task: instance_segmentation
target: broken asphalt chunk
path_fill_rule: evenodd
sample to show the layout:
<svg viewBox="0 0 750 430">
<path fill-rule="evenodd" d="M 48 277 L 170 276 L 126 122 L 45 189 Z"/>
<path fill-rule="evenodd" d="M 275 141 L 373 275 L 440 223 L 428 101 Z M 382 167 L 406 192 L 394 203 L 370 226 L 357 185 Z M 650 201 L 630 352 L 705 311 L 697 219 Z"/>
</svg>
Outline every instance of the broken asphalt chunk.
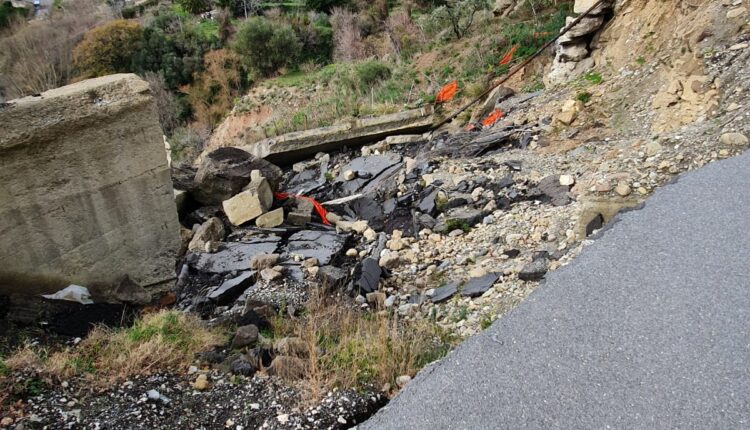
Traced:
<svg viewBox="0 0 750 430">
<path fill-rule="evenodd" d="M 255 271 L 245 271 L 239 275 L 223 282 L 220 286 L 209 292 L 207 297 L 215 302 L 219 305 L 224 305 L 231 302 L 241 295 L 244 291 L 255 283 L 256 273 Z"/>
<path fill-rule="evenodd" d="M 264 238 L 256 238 L 240 242 L 234 242 L 224 243 L 220 245 L 218 251 L 214 253 L 205 253 L 201 252 L 193 253 L 189 253 L 186 258 L 189 266 L 201 272 L 222 274 L 234 271 L 243 271 L 249 269 L 249 262 L 252 257 L 258 254 L 270 254 L 275 252 L 280 240 L 278 236 L 269 236 Z"/>
<path fill-rule="evenodd" d="M 470 297 L 472 298 L 480 296 L 490 289 L 499 278 L 499 275 L 495 273 L 489 273 L 480 277 L 470 278 L 466 283 L 461 290 L 461 295 L 465 297 Z"/>
<path fill-rule="evenodd" d="M 296 233 L 289 237 L 288 243 L 286 249 L 286 253 L 290 255 L 301 255 L 303 259 L 312 258 L 316 258 L 321 265 L 329 264 L 333 258 L 341 253 L 347 238 L 345 235 L 340 235 L 335 232 L 328 231 L 304 230 Z"/>
<path fill-rule="evenodd" d="M 431 301 L 434 303 L 441 303 L 448 300 L 454 296 L 458 291 L 459 283 L 454 281 L 443 286 L 436 288 L 433 295 L 432 294 Z"/>
</svg>

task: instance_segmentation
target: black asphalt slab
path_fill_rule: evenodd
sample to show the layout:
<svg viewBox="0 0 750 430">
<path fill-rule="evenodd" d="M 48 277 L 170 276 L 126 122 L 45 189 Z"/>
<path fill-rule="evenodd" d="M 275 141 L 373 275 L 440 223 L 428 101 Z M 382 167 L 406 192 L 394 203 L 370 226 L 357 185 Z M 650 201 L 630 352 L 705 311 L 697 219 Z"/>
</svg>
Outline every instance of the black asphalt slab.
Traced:
<svg viewBox="0 0 750 430">
<path fill-rule="evenodd" d="M 750 152 L 737 157 L 714 163 L 680 177 L 678 181 L 655 192 L 642 209 L 624 213 L 569 265 L 547 275 L 546 281 L 521 304 L 482 333 L 467 340 L 443 360 L 423 370 L 390 404 L 358 428 L 369 429 L 750 429 Z"/>
</svg>

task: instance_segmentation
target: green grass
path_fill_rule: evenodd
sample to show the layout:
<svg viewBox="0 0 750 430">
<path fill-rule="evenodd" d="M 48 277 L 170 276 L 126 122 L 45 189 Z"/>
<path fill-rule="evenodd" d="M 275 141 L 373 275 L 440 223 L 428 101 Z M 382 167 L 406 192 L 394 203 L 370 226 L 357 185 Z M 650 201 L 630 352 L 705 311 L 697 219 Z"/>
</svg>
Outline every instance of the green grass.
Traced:
<svg viewBox="0 0 750 430">
<path fill-rule="evenodd" d="M 466 222 L 454 219 L 449 219 L 446 223 L 446 227 L 447 227 L 446 231 L 449 232 L 459 229 L 467 233 L 471 230 L 471 226 L 469 226 Z"/>
<path fill-rule="evenodd" d="M 645 58 L 641 56 L 642 57 L 638 57 L 635 61 L 638 65 L 644 65 L 646 63 L 646 59 Z"/>
<path fill-rule="evenodd" d="M 584 91 L 585 92 L 579 92 L 576 97 L 576 99 L 584 103 L 588 103 L 590 100 L 592 96 L 592 94 L 588 92 Z"/>
<path fill-rule="evenodd" d="M 593 85 L 597 85 L 601 83 L 603 79 L 600 73 L 594 72 L 587 72 L 583 77 L 583 79 Z"/>
</svg>

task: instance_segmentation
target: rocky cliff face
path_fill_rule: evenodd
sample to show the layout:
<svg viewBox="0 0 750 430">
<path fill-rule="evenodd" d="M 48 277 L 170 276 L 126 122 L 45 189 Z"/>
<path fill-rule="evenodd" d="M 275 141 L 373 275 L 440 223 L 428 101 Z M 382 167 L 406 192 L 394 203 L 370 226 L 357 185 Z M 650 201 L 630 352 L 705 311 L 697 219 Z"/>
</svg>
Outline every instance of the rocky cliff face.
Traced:
<svg viewBox="0 0 750 430">
<path fill-rule="evenodd" d="M 10 102 L 0 107 L 0 121 L 3 125 L 0 144 L 0 232 L 4 242 L 0 250 L 0 293 L 39 293 L 53 291 L 72 283 L 93 287 L 100 285 L 102 294 L 126 274 L 141 287 L 156 284 L 174 277 L 174 261 L 180 244 L 178 223 L 169 168 L 153 100 L 147 83 L 134 75 L 112 75 L 82 82 Z"/>
</svg>

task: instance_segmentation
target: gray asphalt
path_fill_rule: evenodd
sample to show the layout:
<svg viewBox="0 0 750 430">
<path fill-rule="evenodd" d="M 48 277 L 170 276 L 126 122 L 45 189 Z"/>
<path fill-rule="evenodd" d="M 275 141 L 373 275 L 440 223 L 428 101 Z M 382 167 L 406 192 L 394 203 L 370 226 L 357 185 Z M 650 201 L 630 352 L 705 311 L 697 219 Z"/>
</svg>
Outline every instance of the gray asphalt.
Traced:
<svg viewBox="0 0 750 430">
<path fill-rule="evenodd" d="M 548 275 L 546 281 L 519 306 L 482 333 L 467 340 L 444 360 L 423 370 L 390 404 L 358 428 L 363 429 L 684 429 L 749 429 L 750 421 L 750 152 L 680 176 L 678 181 L 657 191 L 642 209 L 621 214 L 613 226 L 601 234 L 573 263 Z"/>
</svg>

